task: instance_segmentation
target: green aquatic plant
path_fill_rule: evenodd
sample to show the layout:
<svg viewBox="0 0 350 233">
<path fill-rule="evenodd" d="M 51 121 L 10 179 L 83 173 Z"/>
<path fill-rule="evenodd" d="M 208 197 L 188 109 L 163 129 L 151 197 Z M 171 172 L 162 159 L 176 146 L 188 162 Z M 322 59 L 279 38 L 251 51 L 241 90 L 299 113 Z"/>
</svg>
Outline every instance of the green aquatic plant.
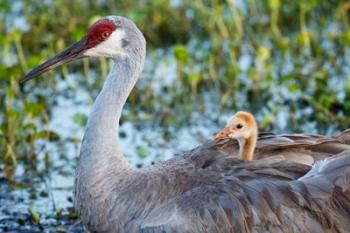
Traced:
<svg viewBox="0 0 350 233">
<path fill-rule="evenodd" d="M 38 79 L 21 90 L 16 81 L 34 66 L 82 36 L 89 24 L 101 16 L 112 14 L 124 15 L 135 21 L 144 33 L 148 42 L 148 54 L 151 64 L 147 65 L 145 75 L 128 100 L 129 109 L 122 120 L 134 121 L 135 125 L 151 124 L 163 128 L 165 138 L 170 138 L 171 126 L 190 125 L 203 115 L 215 124 L 222 114 L 242 109 L 254 112 L 265 130 L 283 130 L 290 129 L 294 131 L 325 132 L 347 128 L 350 117 L 350 98 L 349 53 L 350 39 L 349 16 L 350 4 L 346 1 L 293 1 L 277 0 L 259 1 L 255 0 L 235 1 L 204 0 L 182 1 L 149 0 L 145 1 L 58 1 L 35 3 L 28 1 L 17 3 L 8 0 L 0 2 L 0 87 L 0 152 L 1 170 L 10 178 L 17 163 L 22 162 L 33 169 L 41 158 L 49 162 L 46 142 L 61 141 L 60 135 L 49 127 L 52 111 L 56 103 L 52 95 L 67 96 L 74 100 L 78 89 L 86 90 L 91 104 L 103 82 L 103 78 L 107 75 L 109 65 L 105 59 L 95 60 L 84 59 L 82 63 L 56 70 L 46 75 L 56 78 Z M 83 127 L 87 123 L 83 113 L 71 117 L 78 127 Z M 172 66 L 176 68 L 160 77 L 155 77 L 159 66 Z M 57 87 L 63 82 L 68 85 L 62 90 Z"/>
</svg>

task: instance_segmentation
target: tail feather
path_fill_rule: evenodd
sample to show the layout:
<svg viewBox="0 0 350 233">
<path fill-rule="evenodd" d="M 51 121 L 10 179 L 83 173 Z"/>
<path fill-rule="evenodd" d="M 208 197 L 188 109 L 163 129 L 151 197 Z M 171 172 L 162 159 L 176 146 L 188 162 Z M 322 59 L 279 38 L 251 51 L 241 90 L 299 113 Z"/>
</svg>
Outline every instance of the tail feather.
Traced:
<svg viewBox="0 0 350 233">
<path fill-rule="evenodd" d="M 348 129 L 344 131 L 335 137 L 335 138 L 343 143 L 350 145 L 350 129 Z"/>
<path fill-rule="evenodd" d="M 339 154 L 316 163 L 309 172 L 299 179 L 301 181 L 306 185 L 309 192 L 314 198 L 319 198 L 325 195 L 332 195 L 335 188 L 342 191 L 343 193 L 350 192 L 350 151 L 345 151 Z"/>
</svg>

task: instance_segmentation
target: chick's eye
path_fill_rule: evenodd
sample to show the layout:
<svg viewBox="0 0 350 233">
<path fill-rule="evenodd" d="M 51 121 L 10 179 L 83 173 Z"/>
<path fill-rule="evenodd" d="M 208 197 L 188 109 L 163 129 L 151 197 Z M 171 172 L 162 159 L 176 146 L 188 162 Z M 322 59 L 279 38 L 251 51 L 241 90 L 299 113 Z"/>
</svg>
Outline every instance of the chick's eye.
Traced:
<svg viewBox="0 0 350 233">
<path fill-rule="evenodd" d="M 239 129 L 243 128 L 243 125 L 239 123 L 239 124 L 236 125 L 236 128 Z"/>
<path fill-rule="evenodd" d="M 106 39 L 110 34 L 109 32 L 105 31 L 106 32 L 102 32 L 101 37 L 102 39 Z"/>
</svg>

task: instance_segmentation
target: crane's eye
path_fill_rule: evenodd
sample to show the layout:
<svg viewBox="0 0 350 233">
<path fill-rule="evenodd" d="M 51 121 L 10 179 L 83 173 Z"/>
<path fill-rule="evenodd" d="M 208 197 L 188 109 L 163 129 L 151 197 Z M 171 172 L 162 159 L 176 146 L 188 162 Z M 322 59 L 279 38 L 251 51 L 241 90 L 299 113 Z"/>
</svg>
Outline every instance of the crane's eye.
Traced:
<svg viewBox="0 0 350 233">
<path fill-rule="evenodd" d="M 236 126 L 237 129 L 242 129 L 243 127 L 244 126 L 240 123 L 239 122 Z"/>
<path fill-rule="evenodd" d="M 109 37 L 110 33 L 111 32 L 106 31 L 104 32 L 102 32 L 101 37 L 103 39 L 105 39 Z"/>
</svg>

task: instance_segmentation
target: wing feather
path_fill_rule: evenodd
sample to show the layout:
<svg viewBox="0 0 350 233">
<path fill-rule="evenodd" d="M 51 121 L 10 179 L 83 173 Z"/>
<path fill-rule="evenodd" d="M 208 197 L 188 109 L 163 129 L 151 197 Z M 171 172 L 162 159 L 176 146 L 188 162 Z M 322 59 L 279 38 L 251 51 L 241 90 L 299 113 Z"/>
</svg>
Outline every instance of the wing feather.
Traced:
<svg viewBox="0 0 350 233">
<path fill-rule="evenodd" d="M 250 162 L 239 162 L 234 158 L 230 158 L 211 160 L 200 173 L 205 174 L 206 172 L 220 174 L 216 179 L 212 179 L 206 183 L 189 189 L 175 197 L 165 205 L 177 210 L 173 216 L 157 226 L 148 225 L 144 229 L 153 227 L 153 230 L 166 230 L 163 232 L 347 232 L 350 227 L 350 152 L 343 153 L 316 164 L 312 167 L 277 158 L 267 158 Z M 231 168 L 224 166 L 231 160 Z M 152 223 L 152 218 L 148 219 Z"/>
<path fill-rule="evenodd" d="M 259 159 L 271 156 L 275 156 L 277 155 L 282 156 L 286 159 L 292 160 L 292 161 L 311 165 L 315 162 L 326 158 L 350 149 L 350 129 L 349 129 L 334 137 L 330 137 L 319 135 L 293 134 L 287 134 L 259 133 L 257 144 L 254 156 L 254 159 Z M 227 139 L 216 143 L 215 147 L 222 152 L 236 156 L 238 156 L 238 144 L 235 140 Z"/>
</svg>

